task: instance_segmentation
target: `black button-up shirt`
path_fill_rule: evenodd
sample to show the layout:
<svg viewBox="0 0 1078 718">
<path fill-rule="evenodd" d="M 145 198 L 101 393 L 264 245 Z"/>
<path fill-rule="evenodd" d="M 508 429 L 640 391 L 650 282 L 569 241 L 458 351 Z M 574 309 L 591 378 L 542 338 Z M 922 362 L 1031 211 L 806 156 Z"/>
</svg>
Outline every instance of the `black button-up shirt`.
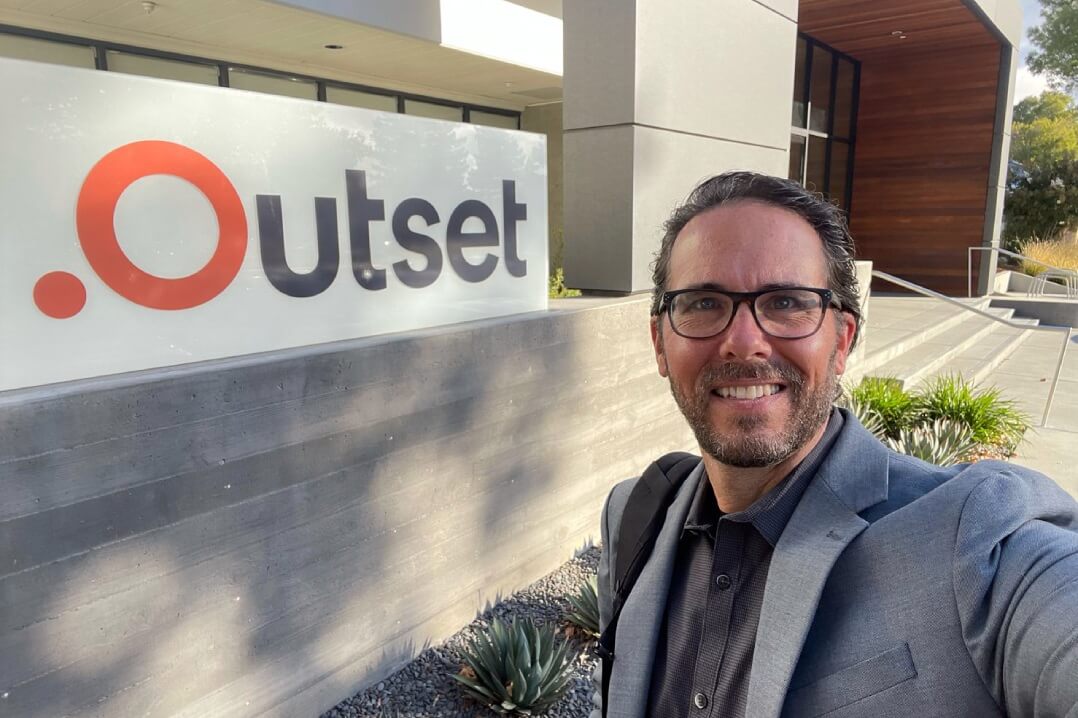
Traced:
<svg viewBox="0 0 1078 718">
<path fill-rule="evenodd" d="M 648 715 L 666 718 L 743 718 L 745 712 L 755 639 L 772 552 L 804 492 L 837 437 L 843 423 L 842 415 L 834 409 L 824 434 L 812 451 L 782 482 L 748 508 L 737 513 L 721 514 L 707 476 L 701 479 L 682 532 L 651 678 Z"/>
</svg>

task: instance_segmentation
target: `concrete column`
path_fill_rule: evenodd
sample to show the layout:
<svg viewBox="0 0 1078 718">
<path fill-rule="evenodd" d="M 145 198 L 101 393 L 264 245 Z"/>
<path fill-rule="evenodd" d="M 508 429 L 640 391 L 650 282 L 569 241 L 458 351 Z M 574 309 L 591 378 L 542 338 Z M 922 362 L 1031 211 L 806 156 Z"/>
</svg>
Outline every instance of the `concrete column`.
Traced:
<svg viewBox="0 0 1078 718">
<path fill-rule="evenodd" d="M 1012 119 L 1017 68 L 1019 64 L 1018 50 L 1005 44 L 1001 49 L 1001 56 L 997 87 L 997 98 L 992 151 L 988 181 L 985 219 L 982 246 L 999 248 L 1001 244 L 1001 230 L 1010 152 Z M 995 252 L 981 251 L 978 257 L 974 257 L 972 264 L 979 267 L 977 286 L 972 288 L 976 297 L 992 293 L 999 255 Z"/>
<path fill-rule="evenodd" d="M 797 0 L 682 0 L 592 0 L 564 3 L 564 70 L 565 270 L 567 285 L 589 290 L 622 293 L 650 290 L 650 267 L 665 217 L 699 180 L 730 169 L 750 169 L 782 176 L 787 175 L 797 24 Z"/>
</svg>

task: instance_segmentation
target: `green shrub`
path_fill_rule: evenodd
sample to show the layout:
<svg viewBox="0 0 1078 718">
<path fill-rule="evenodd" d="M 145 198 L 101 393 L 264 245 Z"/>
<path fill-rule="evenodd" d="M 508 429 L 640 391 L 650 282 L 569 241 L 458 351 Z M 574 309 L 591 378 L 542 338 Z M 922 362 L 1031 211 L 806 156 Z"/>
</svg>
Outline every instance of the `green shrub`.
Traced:
<svg viewBox="0 0 1078 718">
<path fill-rule="evenodd" d="M 599 627 L 599 612 L 597 592 L 597 576 L 593 574 L 588 580 L 582 583 L 576 595 L 567 597 L 572 607 L 566 615 L 567 620 L 581 629 L 587 634 L 593 637 L 598 637 L 600 632 Z"/>
<path fill-rule="evenodd" d="M 548 298 L 562 298 L 577 297 L 581 296 L 581 291 L 576 289 L 571 289 L 565 286 L 563 269 L 559 267 L 553 270 L 548 278 Z"/>
<path fill-rule="evenodd" d="M 451 676 L 461 684 L 468 695 L 502 715 L 531 715 L 545 711 L 565 694 L 571 678 L 572 664 L 569 655 L 569 644 L 556 638 L 553 624 L 538 625 L 529 619 L 514 619 L 509 626 L 495 618 L 486 630 L 478 633 L 462 651 L 467 667 L 460 673 Z"/>
<path fill-rule="evenodd" d="M 894 450 L 942 466 L 950 466 L 967 460 L 977 447 L 973 440 L 971 430 L 964 424 L 953 420 L 938 419 L 930 423 L 909 429 L 903 429 L 897 439 L 887 439 L 886 443 Z"/>
<path fill-rule="evenodd" d="M 874 433 L 891 438 L 898 438 L 902 429 L 909 429 L 917 423 L 917 417 L 914 397 L 904 390 L 901 383 L 896 379 L 884 377 L 864 377 L 858 385 L 849 391 L 849 402 L 855 405 L 866 415 L 875 415 L 878 420 Z"/>
<path fill-rule="evenodd" d="M 973 440 L 976 444 L 1000 448 L 1009 456 L 1017 448 L 1031 424 L 1029 418 L 1010 401 L 1002 398 L 1000 391 L 993 387 L 979 389 L 972 383 L 957 375 L 936 377 L 919 390 L 913 398 L 922 423 L 940 419 L 948 419 L 962 423 L 969 428 Z"/>
</svg>

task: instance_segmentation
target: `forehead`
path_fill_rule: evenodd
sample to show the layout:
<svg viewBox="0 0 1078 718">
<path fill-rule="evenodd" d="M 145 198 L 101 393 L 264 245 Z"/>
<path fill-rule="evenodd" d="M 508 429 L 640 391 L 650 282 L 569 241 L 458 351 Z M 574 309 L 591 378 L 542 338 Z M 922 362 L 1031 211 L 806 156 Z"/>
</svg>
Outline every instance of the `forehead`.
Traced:
<svg viewBox="0 0 1078 718">
<path fill-rule="evenodd" d="M 692 219 L 677 236 L 671 255 L 667 287 L 675 289 L 704 284 L 713 284 L 732 291 L 752 291 L 766 285 L 779 284 L 827 287 L 827 265 L 822 240 L 810 224 L 793 211 L 757 201 L 736 201 L 705 211 Z"/>
</svg>

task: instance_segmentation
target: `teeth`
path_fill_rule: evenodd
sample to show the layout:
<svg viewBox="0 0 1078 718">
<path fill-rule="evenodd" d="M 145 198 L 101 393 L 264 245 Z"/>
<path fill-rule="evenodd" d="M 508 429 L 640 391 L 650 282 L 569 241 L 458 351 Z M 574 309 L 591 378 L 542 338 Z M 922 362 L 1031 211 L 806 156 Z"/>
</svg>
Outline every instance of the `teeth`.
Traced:
<svg viewBox="0 0 1078 718">
<path fill-rule="evenodd" d="M 765 384 L 761 385 L 726 387 L 720 387 L 715 391 L 719 396 L 725 398 L 748 399 L 755 399 L 775 394 L 781 389 L 778 384 Z"/>
</svg>

